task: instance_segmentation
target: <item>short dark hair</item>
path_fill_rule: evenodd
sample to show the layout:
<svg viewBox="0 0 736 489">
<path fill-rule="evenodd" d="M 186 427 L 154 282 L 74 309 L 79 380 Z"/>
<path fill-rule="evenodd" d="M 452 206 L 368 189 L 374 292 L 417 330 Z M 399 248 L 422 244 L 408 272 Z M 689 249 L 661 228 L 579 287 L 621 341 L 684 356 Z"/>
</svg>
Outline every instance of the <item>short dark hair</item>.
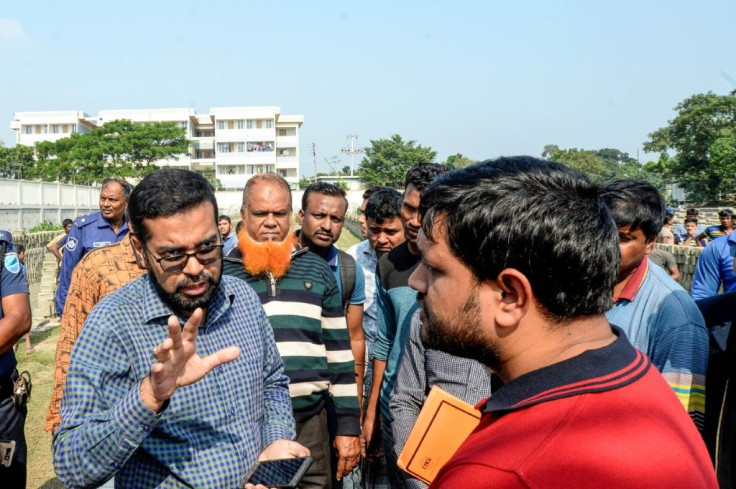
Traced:
<svg viewBox="0 0 736 489">
<path fill-rule="evenodd" d="M 383 187 L 372 194 L 368 200 L 365 211 L 366 218 L 375 219 L 380 223 L 385 219 L 391 219 L 400 216 L 403 200 L 402 194 L 393 188 Z"/>
<path fill-rule="evenodd" d="M 698 222 L 698 219 L 695 217 L 690 216 L 692 217 L 687 217 L 684 221 L 683 225 L 690 222 L 695 223 L 697 226 Z"/>
<path fill-rule="evenodd" d="M 16 250 L 16 254 L 20 254 L 26 251 L 26 246 L 22 244 L 19 244 L 15 245 Z"/>
<path fill-rule="evenodd" d="M 722 209 L 718 214 L 719 217 L 733 217 L 734 214 L 732 210 L 730 209 Z"/>
<path fill-rule="evenodd" d="M 292 212 L 292 198 L 291 189 L 287 181 L 279 175 L 275 173 L 261 173 L 263 174 L 258 174 L 248 179 L 244 188 L 241 208 L 241 212 L 248 210 L 248 206 L 251 190 L 258 182 L 266 182 L 280 187 L 287 193 L 289 201 L 289 212 Z"/>
<path fill-rule="evenodd" d="M 434 226 L 443 226 L 451 251 L 470 268 L 478 281 L 494 280 L 503 269 L 512 268 L 524 274 L 529 281 L 536 299 L 544 308 L 549 319 L 556 322 L 603 313 L 610 308 L 619 267 L 618 232 L 608 210 L 599 195 L 599 187 L 585 176 L 563 165 L 531 157 L 524 156 L 490 160 L 441 175 L 423 191 L 420 206 L 423 233 L 431 240 Z"/>
<path fill-rule="evenodd" d="M 699 212 L 698 213 L 698 209 L 694 208 L 688 208 L 686 211 L 686 215 L 689 216 L 691 215 L 698 216 Z"/>
<path fill-rule="evenodd" d="M 74 220 L 67 218 L 62 221 L 62 227 L 65 228 L 69 225 L 72 225 Z"/>
<path fill-rule="evenodd" d="M 229 216 L 225 215 L 220 215 L 218 218 L 218 222 L 222 220 L 226 220 L 227 222 L 231 224 L 231 219 Z"/>
<path fill-rule="evenodd" d="M 362 195 L 363 200 L 369 199 L 373 194 L 382 188 L 386 188 L 384 186 L 376 185 L 375 186 L 367 187 L 369 188 L 365 189 Z"/>
<path fill-rule="evenodd" d="M 661 230 L 665 214 L 665 204 L 658 190 L 648 182 L 630 179 L 613 180 L 604 184 L 601 195 L 610 210 L 616 224 L 619 228 L 629 226 L 630 231 L 641 230 L 648 241 L 654 240 Z"/>
<path fill-rule="evenodd" d="M 337 196 L 342 197 L 345 202 L 346 209 L 347 211 L 348 203 L 346 191 L 334 184 L 322 181 L 318 181 L 306 187 L 302 196 L 301 203 L 301 211 L 307 211 L 308 198 L 310 194 L 315 193 L 331 196 Z"/>
<path fill-rule="evenodd" d="M 448 166 L 434 163 L 426 163 L 417 165 L 409 169 L 405 178 L 404 189 L 411 183 L 420 193 L 439 175 L 452 170 Z"/>
<path fill-rule="evenodd" d="M 164 216 L 171 216 L 197 207 L 206 202 L 211 203 L 214 210 L 213 219 L 217 220 L 218 208 L 213 188 L 206 178 L 197 172 L 180 169 L 158 169 L 145 177 L 135 188 L 132 192 L 128 204 L 128 215 L 136 237 L 144 244 L 150 236 L 150 231 L 144 226 L 144 220 Z"/>
<path fill-rule="evenodd" d="M 124 200 L 128 201 L 132 191 L 132 185 L 124 179 L 120 178 L 107 178 L 102 181 L 101 188 L 102 190 L 112 183 L 118 183 L 122 188 Z"/>
</svg>

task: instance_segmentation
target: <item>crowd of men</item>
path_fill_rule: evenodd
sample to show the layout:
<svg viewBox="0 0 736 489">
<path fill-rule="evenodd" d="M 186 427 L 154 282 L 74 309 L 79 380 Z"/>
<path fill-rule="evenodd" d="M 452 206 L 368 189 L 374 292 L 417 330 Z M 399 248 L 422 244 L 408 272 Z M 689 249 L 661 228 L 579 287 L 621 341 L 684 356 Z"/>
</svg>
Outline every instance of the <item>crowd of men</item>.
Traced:
<svg viewBox="0 0 736 489">
<path fill-rule="evenodd" d="M 479 409 L 480 424 L 440 472 L 430 487 L 733 487 L 735 398 L 728 386 L 736 361 L 730 323 L 736 307 L 732 213 L 721 212 L 721 226 L 697 228 L 689 214 L 682 229 L 669 230 L 672 220 L 657 189 L 645 182 L 621 180 L 599 185 L 562 165 L 528 157 L 500 158 L 452 172 L 444 165 L 422 164 L 408 170 L 402 191 L 377 186 L 365 190 L 358 217 L 364 240 L 344 252 L 337 248 L 349 208 L 346 192 L 333 184 L 315 183 L 304 190 L 296 217 L 290 186 L 280 175 L 266 173 L 250 178 L 243 191 L 240 230 L 219 210 L 212 186 L 197 172 L 157 169 L 133 187 L 121 178 L 102 182 L 99 212 L 79 218 L 48 249 L 62 261 L 56 303 L 61 319 L 53 386 L 45 427 L 53 436 L 54 469 L 66 487 L 238 487 L 256 461 L 306 456 L 313 458 L 299 488 L 426 488 L 427 484 L 403 471 L 397 462 L 431 387 L 437 386 Z M 23 438 L 24 408 L 10 397 L 18 375 L 11 346 L 31 327 L 27 285 L 6 232 L 0 232 L 0 297 L 0 444 L 15 439 L 8 464 L 0 464 L 0 479 L 24 488 L 26 449 Z M 698 262 L 692 297 L 679 285 L 671 267 L 653 265 L 654 243 L 707 243 Z"/>
</svg>

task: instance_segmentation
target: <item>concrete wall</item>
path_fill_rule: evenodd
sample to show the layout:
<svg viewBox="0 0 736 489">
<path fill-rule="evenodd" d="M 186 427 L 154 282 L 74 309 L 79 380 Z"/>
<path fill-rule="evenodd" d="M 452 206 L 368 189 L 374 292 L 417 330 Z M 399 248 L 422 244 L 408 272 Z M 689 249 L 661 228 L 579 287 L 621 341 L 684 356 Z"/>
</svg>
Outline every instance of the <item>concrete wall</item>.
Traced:
<svg viewBox="0 0 736 489">
<path fill-rule="evenodd" d="M 62 219 L 75 217 L 99 210 L 99 187 L 93 187 L 43 182 L 36 182 L 21 180 L 0 179 L 0 229 L 15 230 L 29 229 L 45 221 L 61 224 Z"/>
</svg>

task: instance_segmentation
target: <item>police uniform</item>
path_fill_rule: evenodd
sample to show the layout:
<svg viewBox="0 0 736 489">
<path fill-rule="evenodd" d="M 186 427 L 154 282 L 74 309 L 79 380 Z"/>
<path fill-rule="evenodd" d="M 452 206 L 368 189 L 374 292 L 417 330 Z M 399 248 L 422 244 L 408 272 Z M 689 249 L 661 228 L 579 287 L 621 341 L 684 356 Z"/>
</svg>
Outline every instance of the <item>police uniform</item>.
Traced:
<svg viewBox="0 0 736 489">
<path fill-rule="evenodd" d="M 66 246 L 62 261 L 59 277 L 59 283 L 55 298 L 55 305 L 58 316 L 62 314 L 71 279 L 72 271 L 84 255 L 93 249 L 121 241 L 128 234 L 128 226 L 126 221 L 123 222 L 118 232 L 114 231 L 107 220 L 99 212 L 85 216 L 79 217 L 75 222 L 66 239 Z"/>
<path fill-rule="evenodd" d="M 26 457 L 27 451 L 24 433 L 24 426 L 27 410 L 26 406 L 18 407 L 14 404 L 12 397 L 14 379 L 18 378 L 16 368 L 17 362 L 12 347 L 10 350 L 0 355 L 0 440 L 2 449 L 0 455 L 0 485 L 10 488 L 25 487 L 26 473 Z M 19 260 L 11 241 L 12 237 L 8 231 L 0 231 L 0 241 L 9 242 L 4 258 L 3 266 L 0 275 L 0 320 L 4 315 L 1 299 L 16 294 L 29 293 L 28 285 Z M 15 447 L 11 457 L 9 446 L 11 441 L 15 441 Z M 2 463 L 10 461 L 9 468 Z"/>
</svg>

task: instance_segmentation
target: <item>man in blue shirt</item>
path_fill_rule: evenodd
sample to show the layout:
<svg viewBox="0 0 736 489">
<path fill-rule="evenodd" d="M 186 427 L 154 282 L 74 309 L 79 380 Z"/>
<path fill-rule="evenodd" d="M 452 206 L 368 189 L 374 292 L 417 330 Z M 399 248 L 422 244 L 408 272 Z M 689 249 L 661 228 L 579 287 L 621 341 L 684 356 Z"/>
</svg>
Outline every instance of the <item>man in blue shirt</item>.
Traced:
<svg viewBox="0 0 736 489">
<path fill-rule="evenodd" d="M 736 291 L 736 275 L 734 271 L 734 256 L 736 252 L 736 232 L 729 235 L 714 239 L 699 255 L 691 289 L 691 295 L 694 300 L 698 300 L 717 295 L 722 284 L 725 293 Z"/>
<path fill-rule="evenodd" d="M 91 250 L 120 241 L 128 234 L 128 228 L 125 215 L 128 200 L 131 190 L 130 184 L 122 178 L 109 178 L 102 181 L 99 201 L 100 211 L 77 219 L 66 238 L 66 245 L 59 276 L 59 283 L 55 297 L 56 314 L 61 315 L 64 307 L 73 269 L 85 254 Z"/>
<path fill-rule="evenodd" d="M 223 255 L 226 257 L 233 248 L 237 247 L 238 243 L 237 233 L 232 230 L 232 225 L 230 217 L 226 215 L 221 215 L 218 219 L 218 228 L 222 237 L 223 245 Z"/>
<path fill-rule="evenodd" d="M 19 260 L 13 248 L 11 234 L 3 229 L 0 233 L 0 454 L 4 463 L 7 456 L 10 464 L 0 463 L 0 477 L 3 487 L 26 487 L 26 457 L 27 449 L 24 434 L 24 426 L 27 410 L 25 406 L 17 406 L 12 399 L 13 385 L 18 375 L 15 369 L 17 363 L 12 346 L 31 329 L 31 315 L 28 285 Z"/>
<path fill-rule="evenodd" d="M 131 195 L 129 213 L 135 235 L 130 239 L 138 254 L 144 258 L 149 273 L 104 298 L 89 315 L 73 351 L 62 402 L 61 423 L 53 442 L 55 471 L 67 487 L 97 486 L 113 476 L 118 487 L 187 487 L 210 488 L 237 487 L 256 460 L 308 455 L 307 449 L 290 440 L 295 435 L 286 375 L 275 343 L 272 329 L 255 292 L 243 281 L 222 275 L 222 246 L 217 227 L 217 205 L 211 185 L 199 174 L 185 170 L 161 169 L 145 177 Z"/>
</svg>

